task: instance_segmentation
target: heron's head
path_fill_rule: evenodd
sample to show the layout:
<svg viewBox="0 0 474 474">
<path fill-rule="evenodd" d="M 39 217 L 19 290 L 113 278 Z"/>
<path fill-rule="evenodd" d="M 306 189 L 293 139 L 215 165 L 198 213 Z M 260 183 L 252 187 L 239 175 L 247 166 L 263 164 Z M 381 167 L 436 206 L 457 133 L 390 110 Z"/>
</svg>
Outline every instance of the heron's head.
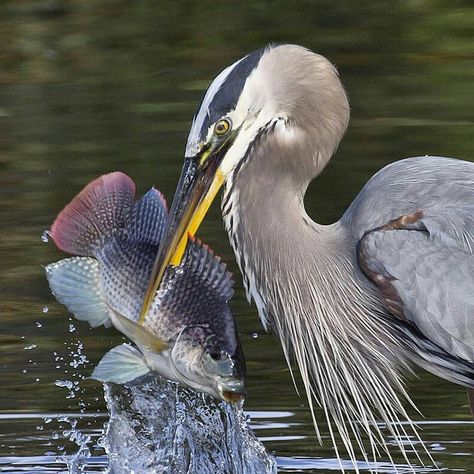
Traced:
<svg viewBox="0 0 474 474">
<path fill-rule="evenodd" d="M 329 61 L 305 48 L 294 45 L 277 45 L 255 51 L 223 70 L 214 80 L 206 92 L 194 117 L 187 142 L 184 166 L 171 209 L 168 230 L 155 266 L 154 278 L 160 280 L 167 263 L 179 263 L 188 233 L 194 234 L 202 220 L 221 185 L 234 173 L 238 172 L 239 164 L 255 157 L 267 154 L 274 162 L 275 167 L 290 176 L 309 181 L 320 172 L 336 148 L 347 126 L 349 115 L 349 107 L 346 95 L 335 68 Z"/>
<path fill-rule="evenodd" d="M 347 126 L 349 115 L 349 107 L 346 95 L 334 66 L 325 58 L 299 46 L 293 45 L 280 45 L 255 51 L 226 68 L 214 80 L 206 92 L 194 117 L 186 147 L 186 163 L 202 169 L 210 167 L 225 179 L 252 150 L 268 145 L 301 150 L 304 146 L 305 156 L 292 154 L 291 162 L 286 165 L 294 172 L 296 168 L 304 168 L 313 178 L 336 148 Z M 287 159 L 284 153 L 277 153 L 276 158 Z"/>
</svg>

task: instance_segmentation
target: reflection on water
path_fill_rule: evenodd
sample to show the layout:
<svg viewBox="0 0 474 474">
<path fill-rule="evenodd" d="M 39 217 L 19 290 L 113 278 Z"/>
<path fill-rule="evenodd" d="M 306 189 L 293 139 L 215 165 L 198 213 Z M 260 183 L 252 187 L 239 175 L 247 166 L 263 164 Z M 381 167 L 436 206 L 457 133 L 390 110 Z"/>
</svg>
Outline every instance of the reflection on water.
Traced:
<svg viewBox="0 0 474 474">
<path fill-rule="evenodd" d="M 276 463 L 279 473 L 309 473 L 340 472 L 339 462 L 332 456 L 278 456 L 274 459 L 264 451 L 263 447 L 250 430 L 248 423 L 257 433 L 272 432 L 274 441 L 296 446 L 296 438 L 281 436 L 281 431 L 290 432 L 294 424 L 293 414 L 286 412 L 258 412 L 234 413 L 190 396 L 190 393 L 179 393 L 173 383 L 167 386 L 153 381 L 144 387 L 128 387 L 113 394 L 106 388 L 108 404 L 114 414 L 109 422 L 109 413 L 91 415 L 78 413 L 64 415 L 34 414 L 25 416 L 16 414 L 0 416 L 1 429 L 13 420 L 16 431 L 1 435 L 1 443 L 34 443 L 36 448 L 46 449 L 43 454 L 0 457 L 0 473 L 56 473 L 68 471 L 72 474 L 82 473 L 170 472 L 177 473 L 272 473 Z M 450 457 L 469 457 L 473 455 L 461 439 L 474 429 L 474 423 L 450 422 L 449 429 L 458 432 L 458 441 L 439 442 L 430 444 L 430 453 L 443 452 Z M 357 465 L 362 474 L 376 468 L 380 474 L 408 474 L 413 472 L 407 465 L 380 462 L 376 466 L 362 462 Z M 440 463 L 439 468 L 417 466 L 414 471 L 418 474 L 426 474 L 438 472 L 471 472 L 468 464 L 466 469 L 450 469 Z M 21 429 L 22 423 L 42 428 L 33 435 L 22 436 Z M 188 413 L 179 412 L 185 406 L 200 406 L 196 420 L 191 420 Z M 172 409 L 170 423 L 165 422 L 165 412 L 149 410 L 164 405 Z M 157 388 L 170 397 L 165 402 L 159 395 L 155 401 L 149 397 Z M 421 423 L 426 429 L 439 427 L 439 422 Z M 354 472 L 349 460 L 341 462 L 347 472 Z M 270 420 L 286 419 L 287 423 L 275 423 Z M 185 422 L 181 425 L 177 424 L 178 417 Z M 72 445 L 64 446 L 72 440 Z M 266 437 L 259 437 L 262 442 Z"/>
<path fill-rule="evenodd" d="M 0 472 L 65 472 L 68 463 L 81 461 L 88 472 L 104 472 L 108 461 L 99 441 L 107 420 L 102 385 L 83 380 L 106 351 L 124 341 L 119 333 L 72 322 L 50 295 L 41 266 L 63 257 L 40 237 L 58 212 L 84 184 L 100 174 L 119 169 L 136 178 L 140 192 L 156 185 L 170 200 L 180 171 L 187 130 L 202 92 L 220 69 L 267 42 L 296 42 L 323 54 L 337 65 L 351 101 L 352 123 L 335 159 L 321 177 L 312 184 L 306 202 L 309 213 L 324 224 L 337 219 L 366 180 L 383 165 L 406 156 L 436 154 L 470 159 L 474 158 L 472 88 L 474 80 L 473 41 L 474 7 L 471 2 L 449 2 L 445 0 L 401 0 L 268 2 L 254 1 L 204 3 L 184 1 L 128 0 L 3 0 L 0 4 L 0 262 Z M 305 399 L 295 392 L 277 340 L 263 333 L 254 308 L 249 308 L 239 283 L 232 303 L 248 364 L 248 398 L 245 405 L 251 416 L 251 426 L 269 453 L 274 454 L 281 472 L 328 473 L 340 470 L 327 436 L 322 447 L 316 441 Z M 421 435 L 443 472 L 473 472 L 474 430 L 463 389 L 422 372 L 419 379 L 409 380 L 409 390 L 426 419 L 412 412 L 422 428 Z M 228 263 L 240 281 L 216 205 L 199 234 Z M 74 430 L 91 439 L 86 445 L 91 457 L 75 457 L 79 446 L 63 433 L 71 429 L 71 420 L 78 420 Z M 55 386 L 57 379 L 74 383 L 72 388 Z"/>
</svg>

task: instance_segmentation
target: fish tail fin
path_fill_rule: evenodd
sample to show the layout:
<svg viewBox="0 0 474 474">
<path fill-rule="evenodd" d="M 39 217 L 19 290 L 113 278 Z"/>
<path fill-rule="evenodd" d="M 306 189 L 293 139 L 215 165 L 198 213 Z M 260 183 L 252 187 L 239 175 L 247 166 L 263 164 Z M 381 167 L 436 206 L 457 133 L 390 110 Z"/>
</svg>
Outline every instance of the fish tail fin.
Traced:
<svg viewBox="0 0 474 474">
<path fill-rule="evenodd" d="M 233 283 L 232 274 L 227 269 L 226 264 L 221 261 L 220 257 L 216 256 L 210 247 L 195 237 L 190 235 L 188 244 L 182 261 L 181 266 L 190 268 L 208 285 L 215 289 L 218 295 L 227 301 L 233 296 Z"/>
<path fill-rule="evenodd" d="M 125 220 L 131 209 L 135 192 L 135 185 L 132 179 L 121 172 L 114 172 L 99 177 L 87 185 L 58 215 L 51 228 L 51 236 L 57 247 L 67 253 L 85 256 L 95 256 L 97 252 L 115 232 L 118 228 L 125 227 Z"/>
<path fill-rule="evenodd" d="M 150 371 L 142 354 L 135 348 L 128 344 L 122 344 L 108 351 L 95 368 L 92 374 L 89 378 L 104 382 L 111 382 L 121 384 L 134 380 L 134 379 L 144 375 Z"/>
<path fill-rule="evenodd" d="M 99 265 L 96 259 L 88 257 L 71 257 L 51 264 L 45 267 L 45 271 L 51 290 L 59 302 L 67 307 L 68 310 L 79 320 L 87 321 L 91 327 L 96 327 L 102 325 L 107 327 L 111 326 L 111 322 L 108 308 L 103 298 L 100 288 L 100 282 Z"/>
</svg>

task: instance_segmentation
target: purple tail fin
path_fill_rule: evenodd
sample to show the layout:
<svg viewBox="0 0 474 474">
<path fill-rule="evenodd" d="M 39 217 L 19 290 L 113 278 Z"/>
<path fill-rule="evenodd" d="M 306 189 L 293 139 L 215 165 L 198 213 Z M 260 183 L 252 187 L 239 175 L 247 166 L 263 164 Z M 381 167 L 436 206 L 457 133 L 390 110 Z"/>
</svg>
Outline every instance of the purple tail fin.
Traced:
<svg viewBox="0 0 474 474">
<path fill-rule="evenodd" d="M 105 241 L 119 229 L 125 227 L 125 221 L 133 204 L 135 185 L 132 179 L 123 173 L 119 172 L 114 172 L 109 174 L 101 176 L 90 183 L 59 213 L 51 228 L 51 236 L 57 247 L 67 253 L 84 256 L 95 256 L 98 250 L 103 246 Z"/>
</svg>

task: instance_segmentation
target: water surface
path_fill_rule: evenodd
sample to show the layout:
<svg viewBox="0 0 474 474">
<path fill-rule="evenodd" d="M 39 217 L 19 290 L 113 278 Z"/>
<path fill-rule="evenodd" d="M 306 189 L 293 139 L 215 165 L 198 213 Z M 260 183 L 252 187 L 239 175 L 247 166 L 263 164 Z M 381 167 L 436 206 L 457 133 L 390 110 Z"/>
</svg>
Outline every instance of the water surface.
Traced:
<svg viewBox="0 0 474 474">
<path fill-rule="evenodd" d="M 434 154 L 473 159 L 474 8 L 470 2 L 421 1 L 369 1 L 235 2 L 77 1 L 4 0 L 0 5 L 0 259 L 2 263 L 0 275 L 0 472 L 64 472 L 68 463 L 89 472 L 104 472 L 108 462 L 100 440 L 108 416 L 101 385 L 82 379 L 106 351 L 124 339 L 115 330 L 89 329 L 86 324 L 71 320 L 49 293 L 41 266 L 62 257 L 51 243 L 42 242 L 41 236 L 59 210 L 89 181 L 101 173 L 122 169 L 138 183 L 140 194 L 155 184 L 170 200 L 179 174 L 187 131 L 200 95 L 217 72 L 246 53 L 272 41 L 302 43 L 336 62 L 352 104 L 352 122 L 343 143 L 324 175 L 312 184 L 306 203 L 310 214 L 325 224 L 337 219 L 369 176 L 386 163 L 408 156 Z M 199 234 L 229 263 L 237 278 L 237 293 L 233 305 L 248 363 L 249 395 L 245 407 L 256 435 L 276 458 L 280 472 L 328 473 L 340 470 L 326 435 L 320 447 L 315 438 L 305 399 L 296 395 L 277 340 L 262 330 L 254 308 L 248 307 L 216 205 Z M 422 436 L 443 472 L 474 472 L 474 426 L 470 420 L 463 389 L 422 372 L 409 382 L 410 391 L 424 416 L 411 412 L 422 429 Z M 382 464 L 379 472 L 394 472 L 391 466 Z M 80 445 L 90 456 L 86 459 L 78 452 Z"/>
</svg>

